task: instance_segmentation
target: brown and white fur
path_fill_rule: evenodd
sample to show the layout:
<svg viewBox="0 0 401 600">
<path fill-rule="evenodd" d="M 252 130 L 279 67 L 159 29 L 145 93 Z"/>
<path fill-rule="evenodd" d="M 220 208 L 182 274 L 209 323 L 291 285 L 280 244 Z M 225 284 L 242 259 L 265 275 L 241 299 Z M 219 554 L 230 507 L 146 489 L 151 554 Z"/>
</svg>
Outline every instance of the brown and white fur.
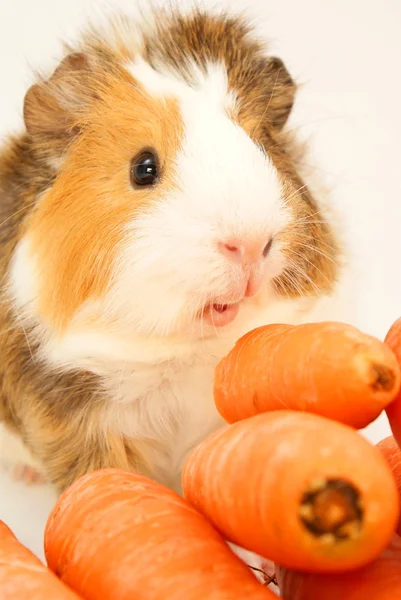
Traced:
<svg viewBox="0 0 401 600">
<path fill-rule="evenodd" d="M 109 466 L 138 470 L 180 491 L 180 470 L 186 454 L 199 441 L 222 424 L 212 401 L 213 367 L 243 333 L 260 324 L 333 318 L 321 307 L 334 292 L 339 273 L 339 244 L 325 213 L 297 172 L 295 143 L 284 130 L 297 90 L 283 63 L 268 52 L 242 19 L 193 12 L 189 15 L 158 13 L 145 26 L 121 17 L 102 32 L 89 31 L 49 78 L 40 78 L 27 93 L 24 106 L 25 131 L 4 145 L 0 158 L 0 274 L 2 290 L 0 309 L 0 420 L 20 438 L 58 491 L 89 470 Z M 134 189 L 130 181 L 131 159 L 149 148 L 156 152 L 161 169 L 158 184 Z M 272 238 L 272 245 L 265 258 L 262 251 Z M 223 326 L 226 311 L 235 316 Z"/>
</svg>

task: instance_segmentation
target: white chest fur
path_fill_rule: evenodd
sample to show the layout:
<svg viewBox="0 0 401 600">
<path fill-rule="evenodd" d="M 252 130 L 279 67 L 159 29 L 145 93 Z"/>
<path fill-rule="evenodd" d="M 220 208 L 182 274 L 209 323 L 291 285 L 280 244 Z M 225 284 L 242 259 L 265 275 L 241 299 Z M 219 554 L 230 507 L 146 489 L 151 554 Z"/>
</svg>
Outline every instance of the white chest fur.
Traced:
<svg viewBox="0 0 401 600">
<path fill-rule="evenodd" d="M 214 364 L 195 364 L 190 366 L 172 362 L 161 365 L 145 368 L 141 371 L 131 372 L 127 368 L 121 374 L 120 381 L 109 381 L 114 400 L 108 406 L 105 418 L 105 426 L 111 431 L 137 442 L 146 462 L 151 468 L 153 477 L 174 488 L 179 490 L 179 477 L 183 461 L 190 450 L 207 435 L 224 424 L 214 406 L 212 389 Z"/>
<path fill-rule="evenodd" d="M 304 320 L 319 320 L 335 313 L 333 299 L 326 299 L 313 306 L 300 302 L 280 302 L 268 311 L 251 309 L 243 311 L 243 316 L 232 330 L 211 341 L 157 348 L 148 341 L 135 349 L 136 360 L 132 362 L 120 362 L 120 367 L 105 375 L 105 381 L 112 400 L 108 405 L 105 417 L 105 427 L 120 435 L 138 441 L 146 462 L 151 468 L 152 476 L 175 489 L 179 489 L 179 480 L 182 464 L 188 452 L 210 433 L 223 425 L 223 421 L 218 414 L 213 401 L 213 384 L 214 370 L 218 360 L 228 352 L 242 334 L 257 326 L 271 322 L 300 322 Z"/>
</svg>

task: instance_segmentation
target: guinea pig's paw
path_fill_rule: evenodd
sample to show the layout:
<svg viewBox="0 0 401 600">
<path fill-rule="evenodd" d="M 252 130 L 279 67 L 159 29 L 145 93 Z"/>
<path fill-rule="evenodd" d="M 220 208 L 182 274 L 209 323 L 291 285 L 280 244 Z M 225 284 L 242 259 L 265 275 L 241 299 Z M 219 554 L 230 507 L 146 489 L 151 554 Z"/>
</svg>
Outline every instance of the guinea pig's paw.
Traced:
<svg viewBox="0 0 401 600">
<path fill-rule="evenodd" d="M 32 454 L 23 443 L 21 438 L 0 424 L 0 468 L 5 472 L 15 481 L 20 481 L 29 484 L 36 484 L 45 483 L 46 479 L 42 465 Z"/>
<path fill-rule="evenodd" d="M 43 484 L 47 482 L 46 477 L 43 472 L 36 468 L 32 466 L 26 464 L 20 463 L 16 463 L 11 469 L 11 476 L 14 481 L 19 481 L 24 483 L 28 485 L 37 484 Z"/>
</svg>

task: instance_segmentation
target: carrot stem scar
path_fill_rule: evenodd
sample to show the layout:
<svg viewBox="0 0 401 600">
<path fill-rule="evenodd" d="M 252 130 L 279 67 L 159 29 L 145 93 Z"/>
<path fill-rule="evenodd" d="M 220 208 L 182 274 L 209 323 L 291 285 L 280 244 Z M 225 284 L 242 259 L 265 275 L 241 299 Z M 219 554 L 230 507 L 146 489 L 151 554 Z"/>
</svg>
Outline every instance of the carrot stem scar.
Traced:
<svg viewBox="0 0 401 600">
<path fill-rule="evenodd" d="M 325 542 L 332 542 L 356 537 L 362 528 L 363 516 L 359 492 L 354 486 L 340 479 L 323 480 L 314 482 L 303 496 L 299 511 L 299 516 L 306 527 L 315 537 L 324 536 Z"/>
<path fill-rule="evenodd" d="M 374 390 L 381 391 L 390 391 L 395 388 L 396 379 L 396 375 L 395 371 L 391 369 L 384 365 L 374 364 L 371 367 L 372 381 L 371 386 Z"/>
</svg>

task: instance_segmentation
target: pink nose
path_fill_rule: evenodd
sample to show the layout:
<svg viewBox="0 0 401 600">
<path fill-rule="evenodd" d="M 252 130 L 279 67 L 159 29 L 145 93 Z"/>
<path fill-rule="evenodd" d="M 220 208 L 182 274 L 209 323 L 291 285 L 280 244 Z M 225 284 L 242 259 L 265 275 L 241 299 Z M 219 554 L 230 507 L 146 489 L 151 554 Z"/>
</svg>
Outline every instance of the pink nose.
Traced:
<svg viewBox="0 0 401 600">
<path fill-rule="evenodd" d="M 226 242 L 221 242 L 219 245 L 220 251 L 230 260 L 240 264 L 245 261 L 254 262 L 258 262 L 268 255 L 272 245 L 273 240 L 271 237 L 268 242 L 264 244 L 245 244 L 236 240 L 230 240 Z"/>
</svg>

